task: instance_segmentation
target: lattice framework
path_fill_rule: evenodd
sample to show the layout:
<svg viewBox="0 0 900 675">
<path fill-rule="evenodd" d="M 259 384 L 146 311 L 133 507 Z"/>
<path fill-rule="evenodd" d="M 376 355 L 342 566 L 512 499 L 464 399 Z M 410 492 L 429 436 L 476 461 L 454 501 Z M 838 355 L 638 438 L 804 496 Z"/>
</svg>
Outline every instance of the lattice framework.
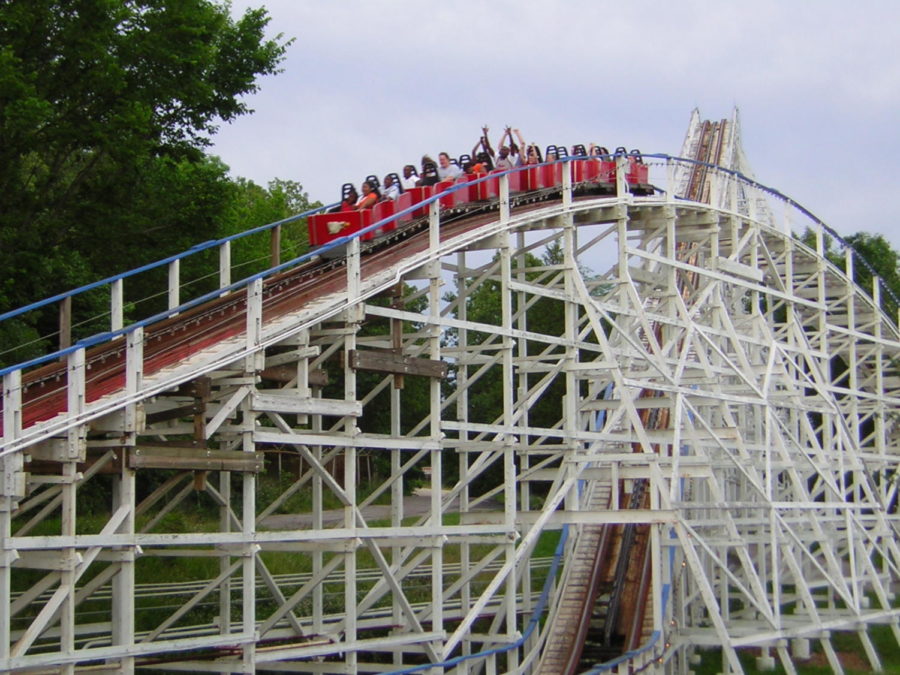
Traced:
<svg viewBox="0 0 900 675">
<path fill-rule="evenodd" d="M 446 668 L 459 673 L 480 664 L 507 672 L 535 670 L 551 633 L 537 629 L 520 645 L 545 571 L 531 556 L 541 534 L 596 525 L 647 524 L 651 593 L 646 614 L 650 648 L 631 661 L 683 673 L 696 646 L 723 645 L 724 667 L 740 673 L 737 649 L 752 645 L 776 652 L 786 666 L 818 639 L 835 671 L 840 669 L 830 632 L 856 631 L 875 669 L 880 663 L 866 629 L 885 622 L 900 640 L 894 591 L 900 571 L 896 514 L 898 330 L 873 298 L 825 260 L 821 234 L 812 249 L 771 224 L 725 209 L 655 197 L 573 198 L 568 183 L 559 203 L 513 206 L 505 189 L 496 214 L 471 231 L 442 235 L 440 213 L 433 207 L 427 247 L 385 268 L 367 267 L 352 243 L 343 290 L 283 317 L 265 317 L 262 281 L 248 286 L 246 333 L 151 377 L 142 375 L 142 331 L 128 335 L 125 390 L 99 402 L 85 402 L 85 353 L 68 359 L 68 414 L 25 430 L 16 419 L 21 378 L 14 372 L 4 380 L 3 499 L 0 510 L 0 590 L 13 600 L 0 610 L 0 662 L 10 669 L 104 662 L 124 671 L 164 656 L 168 669 L 246 672 L 268 667 L 301 672 L 371 672 L 471 656 Z M 154 611 L 141 583 L 143 572 L 174 557 L 213 562 L 176 607 Z M 81 525 L 78 492 L 106 473 L 110 482 L 109 515 L 98 524 Z M 259 494 L 260 463 L 291 457 L 297 478 L 274 495 Z M 489 285 L 500 301 L 495 321 L 471 321 L 467 301 Z M 403 500 L 411 482 L 424 480 L 432 495 L 425 514 L 407 518 Z M 218 514 L 218 532 L 205 532 L 175 517 L 190 503 Z M 476 405 L 479 386 L 495 375 L 503 383 L 501 403 L 489 417 Z M 308 493 L 302 530 L 272 518 L 298 493 Z M 390 468 L 368 495 L 360 491 L 360 474 L 376 454 Z M 366 432 L 365 413 L 387 398 L 388 433 Z M 532 270 L 525 257 L 559 244 L 561 260 Z M 137 495 L 136 473 L 157 474 L 172 467 L 150 494 Z M 541 312 L 562 311 L 558 334 L 537 333 Z M 628 496 L 640 481 L 647 486 L 649 509 L 627 509 Z M 275 570 L 298 556 L 310 561 L 301 579 Z M 598 490 L 608 494 L 609 508 L 588 507 L 584 497 Z M 453 367 L 451 388 L 432 370 L 440 360 Z M 387 351 L 405 358 L 407 374 L 385 364 Z M 552 422 L 533 420 L 539 405 L 559 411 Z M 383 520 L 367 509 L 389 495 Z M 99 607 L 110 619 L 92 623 L 86 609 Z M 39 460 L 59 470 L 28 471 Z M 485 487 L 483 480 L 492 470 L 501 480 Z M 568 572 L 555 585 L 562 595 Z"/>
</svg>

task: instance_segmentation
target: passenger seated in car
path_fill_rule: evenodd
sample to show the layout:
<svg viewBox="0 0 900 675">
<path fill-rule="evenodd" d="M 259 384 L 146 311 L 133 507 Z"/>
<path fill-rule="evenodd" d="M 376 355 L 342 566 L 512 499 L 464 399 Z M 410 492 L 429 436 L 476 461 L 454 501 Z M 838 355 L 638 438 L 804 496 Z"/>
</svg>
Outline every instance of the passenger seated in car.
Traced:
<svg viewBox="0 0 900 675">
<path fill-rule="evenodd" d="M 483 129 L 484 134 L 483 138 L 485 151 L 492 160 L 493 167 L 499 170 L 507 170 L 515 167 L 516 165 L 511 155 L 512 138 L 511 134 L 511 130 L 508 125 L 498 143 L 498 151 L 496 154 L 491 146 L 487 134 L 489 128 L 485 126 Z"/>
<path fill-rule="evenodd" d="M 511 141 L 509 147 L 509 152 L 508 159 L 512 164 L 514 168 L 521 166 L 525 163 L 524 162 L 519 146 L 514 142 Z"/>
<path fill-rule="evenodd" d="M 503 132 L 498 145 L 497 155 L 494 162 L 497 168 L 506 171 L 510 169 L 514 169 L 521 164 L 521 159 L 519 156 L 519 148 L 513 140 L 512 133 L 512 128 L 507 125 Z M 518 133 L 518 128 L 515 133 Z"/>
<path fill-rule="evenodd" d="M 482 152 L 477 155 L 475 162 L 471 165 L 471 170 L 466 173 L 479 174 L 485 174 L 492 170 L 492 164 L 489 157 L 486 152 Z"/>
<path fill-rule="evenodd" d="M 489 172 L 493 167 L 493 160 L 497 156 L 490 144 L 488 133 L 489 130 L 487 126 L 483 126 L 481 135 L 473 148 L 471 155 L 474 159 L 472 163 L 474 166 L 480 163 L 484 165 Z"/>
<path fill-rule="evenodd" d="M 381 201 L 384 201 L 397 199 L 400 193 L 400 186 L 394 181 L 394 177 L 390 174 L 386 174 L 382 182 L 383 190 Z"/>
<path fill-rule="evenodd" d="M 440 179 L 439 179 L 436 165 L 432 162 L 425 162 L 423 157 L 422 172 L 419 179 L 416 184 L 418 186 L 432 186 L 438 183 Z"/>
<path fill-rule="evenodd" d="M 536 144 L 532 144 L 527 146 L 526 155 L 526 164 L 533 165 L 542 163 L 542 159 L 541 152 L 539 148 Z"/>
<path fill-rule="evenodd" d="M 414 165 L 408 164 L 403 167 L 403 176 L 400 181 L 401 184 L 404 190 L 408 190 L 416 186 L 419 177 Z"/>
<path fill-rule="evenodd" d="M 519 148 L 524 150 L 525 155 L 523 164 L 530 165 L 543 163 L 541 151 L 535 143 L 526 143 L 519 129 L 512 129 L 518 139 L 519 143 Z"/>
<path fill-rule="evenodd" d="M 337 213 L 337 212 L 353 210 L 358 199 L 358 194 L 355 188 L 351 184 L 345 191 L 340 204 L 329 210 L 329 213 Z"/>
<path fill-rule="evenodd" d="M 368 181 L 363 182 L 361 187 L 362 191 L 362 195 L 353 207 L 356 210 L 361 210 L 371 208 L 378 202 L 381 196 L 378 189 L 372 181 L 366 180 Z"/>
<path fill-rule="evenodd" d="M 455 180 L 462 174 L 462 170 L 458 165 L 451 163 L 450 157 L 447 152 L 440 152 L 438 160 L 439 164 L 437 169 L 437 173 L 440 180 Z"/>
</svg>

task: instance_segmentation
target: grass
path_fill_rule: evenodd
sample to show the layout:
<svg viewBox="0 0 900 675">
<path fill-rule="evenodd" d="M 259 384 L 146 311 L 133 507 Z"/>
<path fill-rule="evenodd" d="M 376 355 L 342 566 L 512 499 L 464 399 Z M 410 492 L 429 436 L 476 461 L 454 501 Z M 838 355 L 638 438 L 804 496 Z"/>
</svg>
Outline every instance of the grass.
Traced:
<svg viewBox="0 0 900 675">
<path fill-rule="evenodd" d="M 873 672 L 857 634 L 848 632 L 832 632 L 831 642 L 847 675 L 863 675 Z M 881 660 L 884 675 L 900 675 L 900 648 L 890 628 L 884 625 L 875 625 L 868 632 L 870 637 Z M 811 652 L 811 659 L 807 660 L 794 659 L 793 663 L 799 675 L 829 675 L 833 672 L 818 640 L 810 640 Z M 759 653 L 759 649 L 742 649 L 737 653 L 746 674 L 767 673 L 778 675 L 785 675 L 786 672 L 774 650 L 770 654 L 775 657 L 775 670 L 763 671 L 757 668 L 756 658 Z M 697 675 L 716 675 L 722 672 L 722 649 L 699 650 L 701 662 L 692 668 Z"/>
<path fill-rule="evenodd" d="M 180 555 L 156 555 L 151 547 L 135 560 L 135 581 L 142 589 L 135 599 L 136 631 L 151 631 L 185 605 L 205 583 L 219 575 L 223 558 L 203 553 L 214 550 L 212 546 L 189 546 L 198 554 L 182 549 L 169 551 Z M 162 518 L 151 531 L 168 534 L 213 532 L 219 529 L 219 510 L 208 493 L 199 492 L 191 494 Z M 307 552 L 263 550 L 259 555 L 272 575 L 312 573 L 312 556 Z M 212 623 L 220 612 L 220 589 L 215 589 L 177 621 L 176 626 Z M 77 610 L 79 623 L 110 621 L 111 603 L 109 592 L 102 590 L 81 603 Z M 409 602 L 430 602 L 433 597 L 432 577 L 428 570 L 422 570 L 400 581 Z M 356 550 L 357 596 L 360 600 L 377 582 L 381 575 L 366 575 L 365 571 L 377 568 L 372 552 L 364 546 Z M 84 508 L 80 508 L 77 526 L 79 534 L 97 534 L 108 523 L 109 514 L 102 507 Z M 261 475 L 256 493 L 262 509 L 291 485 L 293 480 Z M 448 588 L 458 579 L 452 569 L 463 558 L 463 545 L 451 542 L 442 546 L 442 558 L 447 570 L 443 580 L 444 589 Z M 323 586 L 325 612 L 343 611 L 345 589 L 340 576 L 336 582 L 330 581 Z M 278 513 L 305 513 L 312 508 L 311 490 L 305 485 L 280 506 Z M 13 591 L 24 592 L 48 573 L 19 567 L 12 570 Z M 257 584 L 258 617 L 268 616 L 279 604 L 266 586 Z M 532 556 L 539 557 L 553 555 L 560 532 L 542 532 Z M 498 543 L 474 544 L 468 547 L 470 560 L 473 565 L 507 543 L 498 539 Z M 29 533 L 36 536 L 61 534 L 58 513 L 45 519 Z M 478 595 L 495 575 L 495 571 L 484 571 L 471 581 L 471 594 Z M 17 616 L 15 629 L 24 629 L 40 609 L 40 600 Z M 110 566 L 108 562 L 98 562 L 91 565 L 78 582 L 79 587 Z M 240 611 L 240 581 L 231 583 L 231 605 L 235 621 Z M 547 570 L 539 569 L 531 573 L 530 584 L 532 590 L 540 590 Z M 324 509 L 341 508 L 339 500 L 327 489 L 323 491 Z M 461 513 L 450 512 L 443 515 L 441 521 L 444 526 L 461 525 Z M 313 601 L 307 596 L 294 610 L 299 616 L 310 615 Z M 278 582 L 285 596 L 290 597 L 302 582 Z M 387 592 L 377 602 L 375 607 L 390 607 L 394 594 Z M 239 487 L 233 484 L 233 507 L 240 516 Z M 139 531 L 149 523 L 154 513 L 139 516 L 136 526 Z M 369 527 L 390 527 L 390 519 L 369 521 Z M 164 590 L 148 590 L 147 584 L 172 585 Z M 322 559 L 328 561 L 343 553 L 325 552 Z M 414 550 L 413 555 L 429 548 L 427 540 Z M 408 517 L 403 520 L 404 525 L 414 524 L 420 517 Z M 370 492 L 359 488 L 357 497 L 360 502 Z M 493 561 L 502 564 L 506 556 L 502 551 Z M 389 563 L 393 557 L 386 546 L 382 550 Z M 389 490 L 377 502 L 390 502 Z M 192 586 L 183 588 L 175 586 L 195 582 Z M 343 562 L 335 570 L 341 574 Z M 164 499 L 156 508 L 167 504 Z"/>
</svg>

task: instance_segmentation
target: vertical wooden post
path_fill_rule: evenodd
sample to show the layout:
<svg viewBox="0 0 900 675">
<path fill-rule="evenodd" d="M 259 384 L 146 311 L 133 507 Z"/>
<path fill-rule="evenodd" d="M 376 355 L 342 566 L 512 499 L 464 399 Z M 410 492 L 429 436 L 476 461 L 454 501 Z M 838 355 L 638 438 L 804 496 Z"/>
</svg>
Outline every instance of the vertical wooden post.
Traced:
<svg viewBox="0 0 900 675">
<path fill-rule="evenodd" d="M 431 452 L 431 522 L 439 525 L 442 521 L 442 499 L 443 477 L 442 456 L 440 442 L 443 435 L 441 429 L 441 380 L 433 376 L 429 381 L 429 396 L 430 404 L 429 413 L 430 423 L 429 436 L 436 446 Z M 428 327 L 429 358 L 438 361 L 441 357 L 441 331 L 439 326 L 441 309 L 441 266 L 439 258 L 429 262 L 428 312 L 433 324 Z M 432 550 L 432 630 L 441 634 L 444 629 L 443 598 L 444 557 L 442 544 L 436 544 Z M 434 646 L 436 652 L 441 653 L 441 644 L 437 642 Z"/>
<path fill-rule="evenodd" d="M 180 304 L 180 260 L 176 259 L 169 264 L 168 273 L 168 309 L 173 309 Z"/>
<path fill-rule="evenodd" d="M 275 267 L 279 265 L 281 261 L 281 237 L 282 233 L 281 229 L 281 225 L 277 225 L 271 229 L 270 250 L 270 266 Z"/>
<path fill-rule="evenodd" d="M 66 349 L 72 345 L 72 296 L 67 296 L 60 302 L 59 311 L 59 349 L 62 350 Z"/>
<path fill-rule="evenodd" d="M 436 200 L 429 205 L 429 243 L 430 253 L 433 255 L 438 248 L 440 243 L 439 229 L 440 227 L 440 202 Z"/>
<path fill-rule="evenodd" d="M 391 339 L 392 349 L 396 355 L 401 356 L 403 352 L 403 321 L 399 319 L 393 318 L 390 321 Z M 403 310 L 403 282 L 398 282 L 393 292 L 391 308 Z M 404 376 L 401 374 L 394 374 L 393 379 L 393 385 L 395 389 L 402 389 L 404 386 Z"/>
<path fill-rule="evenodd" d="M 350 351 L 356 349 L 356 337 L 355 330 L 363 319 L 364 309 L 358 301 L 361 280 L 360 245 L 359 237 L 354 237 L 348 246 L 348 274 L 352 276 L 348 281 L 348 303 L 351 303 L 346 314 L 346 333 L 344 337 L 344 400 L 349 401 L 356 401 L 357 397 L 356 371 L 351 365 L 349 357 Z M 344 560 L 344 610 L 346 618 L 345 639 L 349 644 L 358 640 L 357 553 L 355 547 L 348 547 Z M 344 450 L 343 485 L 347 499 L 344 509 L 344 527 L 350 529 L 356 527 L 357 491 L 357 472 L 358 450 L 351 444 Z M 344 435 L 351 437 L 357 434 L 356 419 L 348 416 L 344 419 L 343 429 Z M 356 651 L 350 651 L 345 656 L 348 672 L 356 672 L 358 656 Z"/>
<path fill-rule="evenodd" d="M 16 488 L 19 478 L 16 464 L 22 462 L 22 452 L 15 451 L 0 457 L 0 548 L 0 597 L 5 598 L 0 603 L 0 668 L 10 656 L 11 622 L 11 605 L 7 599 L 11 597 L 11 567 L 17 557 L 16 552 L 8 547 L 7 543 L 12 534 L 11 513 L 15 505 L 15 496 L 20 492 L 24 495 L 24 483 L 21 490 Z M 7 442 L 14 440 L 21 434 L 21 371 L 12 371 L 3 377 L 3 439 Z"/>
<path fill-rule="evenodd" d="M 123 290 L 124 280 L 120 278 L 111 283 L 110 290 L 111 301 L 110 312 L 110 331 L 114 332 L 122 329 L 124 325 L 124 307 Z"/>
<path fill-rule="evenodd" d="M 130 652 L 134 644 L 135 620 L 134 592 L 135 588 L 135 547 L 122 547 L 118 571 L 112 581 L 112 644 Z M 120 508 L 127 508 L 128 514 L 118 530 L 123 534 L 135 534 L 136 486 L 136 474 L 122 458 L 119 475 L 114 481 L 113 512 Z M 130 399 L 140 391 L 143 378 L 143 329 L 139 327 L 126 335 L 126 394 Z M 125 420 L 124 431 L 131 436 L 137 431 L 137 403 L 131 402 L 125 408 Z M 134 672 L 134 657 L 122 657 L 119 666 L 119 672 L 130 673 Z M 123 447 L 120 452 L 126 452 Z"/>
<path fill-rule="evenodd" d="M 468 287 L 467 282 L 468 272 L 466 251 L 461 251 L 456 254 L 457 261 L 456 284 L 458 300 L 458 317 L 460 324 L 458 331 L 458 344 L 462 350 L 468 345 L 469 333 L 466 323 L 467 319 Z M 469 367 L 466 358 L 461 355 L 458 362 L 457 383 L 458 393 L 456 405 L 456 415 L 458 420 L 464 423 L 468 422 L 469 410 Z M 463 450 L 459 455 L 458 463 L 459 469 L 459 482 L 464 486 L 459 496 L 459 508 L 462 515 L 468 512 L 470 499 L 469 472 L 469 452 Z M 461 576 L 470 579 L 472 545 L 464 538 L 460 546 L 461 556 Z M 461 611 L 464 615 L 472 607 L 472 585 L 470 580 L 463 585 L 460 593 Z M 472 642 L 466 636 L 461 643 L 462 655 L 469 655 L 472 651 Z M 464 448 L 470 433 L 462 427 L 459 432 L 460 447 Z"/>
<path fill-rule="evenodd" d="M 225 288 L 231 284 L 231 241 L 224 241 L 219 248 L 219 288 Z"/>
<path fill-rule="evenodd" d="M 245 637 L 253 637 L 256 630 L 256 559 L 259 549 L 258 545 L 249 543 L 256 533 L 256 476 L 250 472 L 243 472 L 242 477 L 242 514 L 241 518 L 242 534 L 246 547 L 242 554 L 242 632 Z M 264 365 L 264 355 L 261 350 L 262 324 L 263 280 L 257 278 L 247 288 L 246 336 L 248 353 L 244 361 L 244 374 L 253 377 Z M 241 437 L 242 450 L 247 453 L 254 453 L 256 448 L 254 438 L 257 415 L 252 408 L 252 397 L 247 396 L 240 405 L 242 422 Z M 243 651 L 243 668 L 245 673 L 255 673 L 255 660 L 256 644 L 245 644 Z"/>
<path fill-rule="evenodd" d="M 628 160 L 626 156 L 618 153 L 615 158 L 616 162 L 616 196 L 621 199 L 628 194 L 628 189 L 627 182 L 625 177 L 627 172 Z"/>
</svg>

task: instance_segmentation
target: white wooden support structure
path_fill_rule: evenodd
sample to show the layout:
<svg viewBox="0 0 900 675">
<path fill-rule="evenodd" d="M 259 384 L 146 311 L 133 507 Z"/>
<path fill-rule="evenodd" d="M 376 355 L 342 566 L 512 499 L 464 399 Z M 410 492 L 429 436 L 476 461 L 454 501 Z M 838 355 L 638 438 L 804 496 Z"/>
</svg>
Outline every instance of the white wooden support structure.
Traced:
<svg viewBox="0 0 900 675">
<path fill-rule="evenodd" d="M 636 532 L 643 585 L 633 581 L 623 608 L 638 648 L 623 667 L 681 674 L 701 650 L 721 647 L 723 671 L 741 672 L 741 650 L 754 649 L 791 671 L 810 643 L 820 644 L 833 669 L 841 668 L 832 635 L 855 634 L 873 670 L 888 661 L 868 632 L 883 623 L 900 639 L 897 491 L 900 331 L 877 291 L 861 288 L 826 258 L 821 227 L 811 247 L 791 235 L 805 216 L 797 210 L 773 226 L 773 196 L 724 172 L 706 175 L 717 205 L 674 198 L 687 167 L 672 160 L 650 165 L 659 195 L 633 195 L 621 178 L 615 194 L 595 194 L 572 182 L 571 163 L 564 163 L 561 190 L 543 201 L 511 191 L 504 175 L 495 202 L 476 221 L 433 204 L 402 256 L 371 257 L 351 238 L 343 264 L 322 275 L 304 301 L 276 312 L 273 288 L 260 278 L 223 297 L 240 305 L 238 328 L 215 339 L 199 333 L 197 350 L 159 366 L 153 325 L 110 341 L 123 370 L 106 381 L 98 351 L 74 350 L 53 383 L 34 371 L 11 371 L 3 377 L 3 438 L 0 447 L 0 592 L 11 601 L 0 605 L 0 671 L 40 669 L 66 672 L 90 663 L 127 673 L 163 660 L 171 670 L 247 673 L 265 667 L 316 673 L 372 673 L 423 667 L 423 672 L 545 672 L 575 574 L 575 554 L 591 532 Z M 547 557 L 565 526 L 569 537 L 560 573 L 548 582 L 551 621 L 532 620 L 550 566 Z M 174 560 L 197 572 L 176 584 L 153 575 Z M 112 288 L 112 329 L 123 327 L 122 286 Z M 220 289 L 230 285 L 230 248 L 220 247 Z M 177 266 L 171 268 L 168 304 L 179 302 Z M 79 497 L 106 493 L 108 501 L 84 509 Z M 62 402 L 49 414 L 39 407 L 54 396 Z"/>
</svg>

